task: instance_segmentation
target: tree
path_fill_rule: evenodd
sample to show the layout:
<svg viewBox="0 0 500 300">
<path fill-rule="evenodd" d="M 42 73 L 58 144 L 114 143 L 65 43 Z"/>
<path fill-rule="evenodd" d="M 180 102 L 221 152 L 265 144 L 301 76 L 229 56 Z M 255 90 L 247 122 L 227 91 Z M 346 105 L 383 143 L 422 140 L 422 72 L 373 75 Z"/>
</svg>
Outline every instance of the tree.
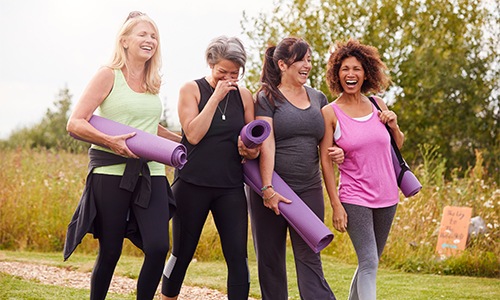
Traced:
<svg viewBox="0 0 500 300">
<path fill-rule="evenodd" d="M 332 101 L 336 95 L 329 95 L 324 78 L 326 63 L 331 45 L 337 40 L 354 38 L 378 48 L 381 55 L 391 71 L 393 85 L 384 96 L 393 110 L 398 113 L 399 122 L 407 137 L 403 153 L 407 160 L 417 163 L 419 158 L 417 149 L 419 144 L 430 144 L 438 146 L 442 155 L 447 158 L 448 169 L 458 168 L 464 170 L 474 164 L 475 150 L 482 151 L 486 162 L 492 172 L 500 167 L 499 120 L 500 63 L 499 59 L 500 43 L 500 4 L 494 1 L 456 0 L 390 0 L 350 1 L 328 0 L 324 1 L 282 0 L 277 2 L 271 14 L 262 13 L 255 18 L 244 16 L 242 27 L 252 42 L 249 48 L 251 52 L 263 54 L 267 44 L 276 42 L 288 35 L 300 36 L 309 42 L 313 51 L 313 70 L 310 76 L 310 85 L 323 91 Z M 247 79 L 248 86 L 255 91 L 258 86 L 253 83 L 258 81 L 262 58 L 251 55 Z"/>
<path fill-rule="evenodd" d="M 13 133 L 9 138 L 7 142 L 7 146 L 12 148 L 19 147 L 40 148 L 60 150 L 65 150 L 73 152 L 82 152 L 88 150 L 88 144 L 76 140 L 69 136 L 66 130 L 66 125 L 69 117 L 71 102 L 71 95 L 68 88 L 64 88 L 59 91 L 57 98 L 54 102 L 55 110 L 48 109 L 40 123 L 28 128 L 24 128 Z"/>
</svg>

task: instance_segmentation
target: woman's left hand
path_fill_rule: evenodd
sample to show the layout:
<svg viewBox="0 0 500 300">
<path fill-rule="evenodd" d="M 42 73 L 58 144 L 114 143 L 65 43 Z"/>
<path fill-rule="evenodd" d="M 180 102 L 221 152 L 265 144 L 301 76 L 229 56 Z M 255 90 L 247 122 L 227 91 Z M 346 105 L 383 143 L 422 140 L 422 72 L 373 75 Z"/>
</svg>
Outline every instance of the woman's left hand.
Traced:
<svg viewBox="0 0 500 300">
<path fill-rule="evenodd" d="M 241 137 L 238 137 L 238 151 L 240 155 L 241 156 L 245 159 L 253 159 L 257 158 L 260 154 L 261 145 L 260 145 L 255 148 L 247 148 L 244 144 L 241 139 Z"/>
<path fill-rule="evenodd" d="M 392 128 L 395 129 L 398 127 L 397 122 L 397 117 L 396 113 L 390 110 L 382 110 L 384 111 L 379 111 L 379 117 L 381 121 L 382 122 Z"/>
</svg>

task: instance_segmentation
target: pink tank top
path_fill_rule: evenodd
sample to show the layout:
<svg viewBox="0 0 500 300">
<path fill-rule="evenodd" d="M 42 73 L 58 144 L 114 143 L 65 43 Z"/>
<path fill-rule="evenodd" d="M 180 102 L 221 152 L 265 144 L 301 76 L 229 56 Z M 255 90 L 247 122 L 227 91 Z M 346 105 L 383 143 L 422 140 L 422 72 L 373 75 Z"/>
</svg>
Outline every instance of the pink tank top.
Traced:
<svg viewBox="0 0 500 300">
<path fill-rule="evenodd" d="M 379 208 L 388 207 L 398 203 L 399 196 L 396 178 L 391 156 L 390 143 L 390 137 L 384 125 L 380 120 L 378 116 L 377 110 L 372 103 L 373 113 L 368 120 L 360 121 L 352 118 L 347 115 L 334 103 L 331 104 L 337 117 L 341 130 L 341 136 L 335 141 L 337 145 L 343 149 L 345 154 L 345 159 L 343 163 L 339 165 L 340 176 L 339 193 L 340 202 L 374 208 Z"/>
</svg>

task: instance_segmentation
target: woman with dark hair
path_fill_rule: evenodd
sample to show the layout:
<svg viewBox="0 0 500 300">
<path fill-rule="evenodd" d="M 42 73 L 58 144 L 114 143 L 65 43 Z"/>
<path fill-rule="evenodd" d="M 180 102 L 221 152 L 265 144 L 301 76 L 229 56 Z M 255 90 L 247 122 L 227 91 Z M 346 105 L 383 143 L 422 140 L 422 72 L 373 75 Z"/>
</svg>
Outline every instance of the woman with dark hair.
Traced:
<svg viewBox="0 0 500 300">
<path fill-rule="evenodd" d="M 332 95 L 339 95 L 336 100 L 322 109 L 325 125 L 325 136 L 320 145 L 320 151 L 323 176 L 333 210 L 333 226 L 340 232 L 348 232 L 358 258 L 358 266 L 351 283 L 349 299 L 361 299 L 365 300 L 376 299 L 376 276 L 379 260 L 385 246 L 399 199 L 398 188 L 391 156 L 391 141 L 385 125 L 389 127 L 398 147 L 402 147 L 404 135 L 399 128 L 396 114 L 388 109 L 383 100 L 378 97 L 372 97 L 382 110 L 378 111 L 376 107 L 365 94 L 382 92 L 390 83 L 386 66 L 381 60 L 376 48 L 362 44 L 355 40 L 350 40 L 344 43 L 338 42 L 328 61 L 326 79 Z M 338 165 L 340 173 L 340 184 L 337 192 L 336 179 L 333 165 L 330 159 L 328 150 L 334 143 L 345 151 L 345 161 Z"/>
<path fill-rule="evenodd" d="M 69 257 L 87 232 L 92 232 L 99 242 L 99 251 L 92 273 L 90 287 L 90 299 L 105 299 L 117 263 L 120 257 L 124 238 L 127 237 L 144 252 L 144 259 L 137 285 L 137 300 L 153 299 L 158 286 L 169 247 L 169 221 L 171 213 L 168 204 L 173 202 L 172 193 L 166 177 L 165 166 L 157 162 L 147 162 L 137 157 L 127 146 L 126 141 L 136 133 L 114 136 L 109 136 L 96 129 L 88 122 L 94 113 L 101 116 L 126 125 L 179 142 L 181 137 L 159 125 L 163 105 L 158 95 L 161 83 L 160 71 L 161 65 L 160 39 L 157 27 L 151 18 L 141 12 L 131 12 L 118 33 L 112 62 L 99 70 L 90 82 L 77 104 L 69 119 L 67 126 L 68 132 L 93 143 L 89 152 L 89 171 L 83 196 L 68 228 L 64 252 L 65 260 Z"/>
<path fill-rule="evenodd" d="M 176 213 L 173 219 L 173 247 L 171 255 L 165 267 L 162 286 L 162 299 L 177 299 L 188 267 L 194 255 L 207 215 L 211 212 L 220 237 L 223 252 L 228 269 L 227 287 L 228 299 L 248 299 L 249 287 L 249 275 L 247 263 L 247 247 L 248 221 L 247 204 L 243 186 L 243 177 L 242 158 L 254 159 L 258 156 L 260 148 L 247 149 L 238 137 L 243 126 L 254 119 L 254 108 L 252 95 L 248 89 L 238 85 L 239 76 L 245 71 L 246 53 L 243 45 L 238 38 L 221 36 L 211 41 L 206 50 L 205 57 L 211 70 L 210 74 L 199 79 L 187 82 L 180 90 L 178 109 L 182 130 L 182 142 L 187 148 L 187 162 L 182 169 L 177 172 L 172 186 L 177 205 Z"/>
<path fill-rule="evenodd" d="M 259 280 L 263 300 L 284 300 L 288 298 L 286 267 L 286 237 L 289 230 L 293 249 L 299 289 L 301 299 L 336 299 L 324 277 L 320 255 L 314 252 L 280 214 L 278 202 L 291 202 L 274 190 L 271 179 L 274 170 L 320 219 L 324 219 L 324 201 L 319 166 L 318 145 L 323 136 L 324 126 L 320 108 L 327 104 L 327 98 L 323 93 L 306 85 L 311 68 L 311 51 L 308 43 L 298 38 L 290 37 L 284 39 L 276 46 L 269 47 L 266 51 L 261 78 L 262 86 L 257 94 L 256 119 L 266 120 L 271 126 L 271 134 L 262 145 L 260 159 L 260 171 L 263 185 L 262 189 L 263 197 L 252 191 L 249 195 L 249 207 L 255 248 L 257 256 Z M 342 151 L 337 148 L 338 162 L 343 159 Z"/>
</svg>

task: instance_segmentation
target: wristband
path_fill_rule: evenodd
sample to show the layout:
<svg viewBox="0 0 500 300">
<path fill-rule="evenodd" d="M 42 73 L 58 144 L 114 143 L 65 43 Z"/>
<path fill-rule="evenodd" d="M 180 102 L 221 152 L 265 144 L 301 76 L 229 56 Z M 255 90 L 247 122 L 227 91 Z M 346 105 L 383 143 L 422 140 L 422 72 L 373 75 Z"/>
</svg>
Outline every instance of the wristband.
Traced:
<svg viewBox="0 0 500 300">
<path fill-rule="evenodd" d="M 275 189 L 273 188 L 275 187 L 271 184 L 272 185 L 266 185 L 261 188 L 262 193 L 263 192 L 268 189 L 271 188 Z"/>
<path fill-rule="evenodd" d="M 276 192 L 274 192 L 271 196 L 267 198 L 263 198 L 264 202 L 265 201 L 272 199 L 276 194 Z"/>
</svg>

